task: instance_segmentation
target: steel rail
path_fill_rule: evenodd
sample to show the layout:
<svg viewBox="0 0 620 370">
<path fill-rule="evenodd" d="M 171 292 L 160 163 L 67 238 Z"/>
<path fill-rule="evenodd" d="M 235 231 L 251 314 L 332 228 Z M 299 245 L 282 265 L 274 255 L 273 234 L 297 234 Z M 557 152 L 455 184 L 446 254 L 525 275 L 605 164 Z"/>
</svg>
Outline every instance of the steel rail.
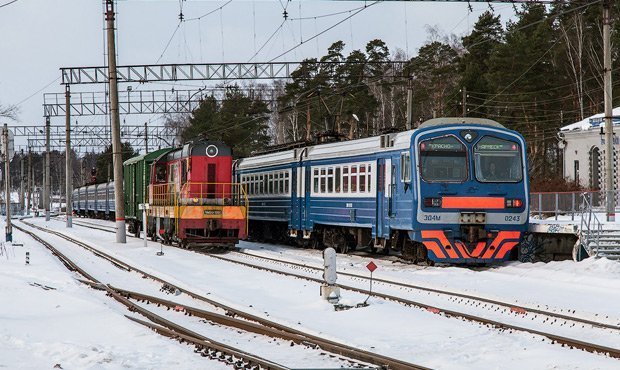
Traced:
<svg viewBox="0 0 620 370">
<path fill-rule="evenodd" d="M 541 309 L 509 302 L 491 299 L 483 297 L 420 285 L 409 284 L 387 279 L 378 278 L 374 277 L 372 282 L 393 285 L 400 287 L 456 297 L 495 305 L 505 307 L 514 312 L 539 314 L 559 319 L 571 321 L 604 329 L 616 330 L 620 330 L 620 325 L 609 324 L 569 315 L 548 311 Z M 238 248 L 230 252 L 241 254 L 250 257 L 287 265 L 318 271 L 322 271 L 322 268 L 302 263 L 282 260 L 273 257 L 261 256 L 250 253 Z M 348 272 L 338 271 L 337 274 L 358 279 L 369 280 L 369 276 L 360 275 Z M 105 226 L 99 227 L 95 227 L 93 223 L 85 223 L 90 226 L 80 225 L 78 226 L 93 227 L 106 232 L 114 232 L 108 229 L 104 229 Z"/>
<path fill-rule="evenodd" d="M 15 228 L 28 235 L 51 251 L 70 271 L 74 271 L 85 277 L 89 280 L 88 285 L 104 288 L 110 296 L 125 306 L 131 311 L 139 313 L 155 323 L 165 326 L 165 328 L 159 328 L 155 331 L 159 333 L 165 332 L 167 336 L 177 339 L 181 339 L 206 349 L 211 353 L 216 351 L 224 355 L 228 355 L 229 358 L 219 356 L 210 358 L 228 363 L 236 364 L 240 362 L 240 366 L 244 367 L 258 366 L 265 369 L 282 370 L 290 370 L 288 368 L 257 356 L 240 350 L 201 335 L 183 327 L 133 303 L 109 287 L 105 286 L 97 279 L 90 274 L 57 249 L 34 233 L 14 224 Z M 104 255 L 100 253 L 96 253 L 97 256 L 103 258 L 117 266 L 124 264 L 122 262 L 118 263 L 113 262 L 113 257 Z M 152 325 L 147 322 L 131 318 L 134 320 L 155 329 Z M 237 361 L 230 360 L 237 357 Z M 24 223 L 28 225 L 32 224 Z"/>
<path fill-rule="evenodd" d="M 592 343 L 582 341 L 516 325 L 504 323 L 474 315 L 464 313 L 435 306 L 416 301 L 381 293 L 374 291 L 372 295 L 380 298 L 397 302 L 405 305 L 418 307 L 436 313 L 443 313 L 447 316 L 454 317 L 459 317 L 470 321 L 474 321 L 501 329 L 506 329 L 525 332 L 546 337 L 553 342 L 578 348 L 591 352 L 608 353 L 611 357 L 620 358 L 620 349 L 613 348 Z M 322 284 L 323 280 L 300 274 L 292 273 L 231 259 L 206 253 L 200 253 L 210 257 L 228 262 L 234 263 L 261 270 L 311 281 Z M 570 316 L 551 313 L 543 310 L 536 310 L 537 313 L 562 319 L 588 324 L 606 329 L 618 330 L 618 327 L 595 322 L 591 324 L 589 320 L 576 318 Z M 462 294 L 463 298 L 482 301 L 487 303 L 501 305 L 508 308 L 513 312 L 522 313 L 521 311 L 513 309 L 520 307 L 499 301 L 495 303 L 491 300 L 485 301 L 479 297 L 469 296 Z M 364 294 L 372 294 L 369 290 L 361 288 L 339 284 L 340 288 Z M 450 293 L 445 291 L 424 287 L 419 287 L 423 290 L 437 293 L 450 295 Z M 302 268 L 314 268 L 303 264 L 290 263 Z M 387 283 L 399 285 L 398 283 L 387 280 L 380 279 Z M 288 263 L 280 260 L 265 257 L 265 259 L 269 259 L 282 263 Z M 356 278 L 362 278 L 366 279 L 366 277 L 350 274 Z M 418 289 L 416 286 L 405 286 L 408 288 Z M 254 257 L 263 258 L 263 257 L 247 254 Z M 528 308 L 529 312 L 535 312 Z"/>
<path fill-rule="evenodd" d="M 620 358 L 620 349 L 614 348 L 592 343 L 581 341 L 577 339 L 565 337 L 554 334 L 489 319 L 474 315 L 456 311 L 420 302 L 386 294 L 346 285 L 340 284 L 338 286 L 343 289 L 373 296 L 388 300 L 397 302 L 404 305 L 417 307 L 437 314 L 442 313 L 449 317 L 455 317 L 488 325 L 504 330 L 506 329 L 539 335 L 548 338 L 554 343 L 555 342 L 591 352 L 603 353 L 615 358 Z M 274 273 L 293 277 L 315 282 L 321 284 L 325 282 L 321 279 L 310 277 L 300 274 L 273 269 L 219 256 L 208 254 L 204 254 L 210 257 L 229 262 Z"/>
<path fill-rule="evenodd" d="M 609 324 L 578 317 L 548 311 L 540 309 L 499 300 L 495 300 L 483 297 L 430 287 L 426 286 L 409 284 L 387 279 L 373 277 L 373 283 L 377 282 L 401 287 L 411 289 L 457 297 L 466 299 L 478 301 L 508 308 L 512 311 L 521 312 L 527 312 L 549 316 L 555 318 L 577 322 L 605 329 L 620 330 L 620 325 Z M 243 254 L 243 255 L 292 266 L 309 269 L 317 271 L 321 271 L 324 269 L 318 267 L 296 262 L 286 261 L 271 257 L 261 256 L 246 252 L 242 250 L 235 250 L 234 253 Z M 364 280 L 369 280 L 369 276 L 360 275 L 347 272 L 337 271 L 338 275 L 341 275 Z"/>
<path fill-rule="evenodd" d="M 365 362 L 395 370 L 424 369 L 429 369 L 420 365 L 414 364 L 387 356 L 363 350 L 358 348 L 333 341 L 311 334 L 287 326 L 234 308 L 203 296 L 186 289 L 181 288 L 161 278 L 129 264 L 103 252 L 100 251 L 86 243 L 54 230 L 50 230 L 21 220 L 21 222 L 30 227 L 62 238 L 86 249 L 94 253 L 96 251 L 98 256 L 105 255 L 105 260 L 118 265 L 122 266 L 129 271 L 133 270 L 153 280 L 176 288 L 192 297 L 224 310 L 230 315 L 234 315 L 289 333 L 306 337 L 305 342 L 312 343 L 325 350 L 360 361 Z"/>
</svg>

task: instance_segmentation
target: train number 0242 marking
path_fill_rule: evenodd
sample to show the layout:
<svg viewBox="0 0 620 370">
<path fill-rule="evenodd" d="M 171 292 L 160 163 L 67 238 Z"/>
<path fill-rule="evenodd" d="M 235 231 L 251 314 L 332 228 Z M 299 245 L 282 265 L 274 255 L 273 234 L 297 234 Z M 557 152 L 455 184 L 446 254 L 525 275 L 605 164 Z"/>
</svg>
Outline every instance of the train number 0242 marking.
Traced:
<svg viewBox="0 0 620 370">
<path fill-rule="evenodd" d="M 440 221 L 441 219 L 441 215 L 424 215 L 424 220 L 427 221 Z"/>
</svg>

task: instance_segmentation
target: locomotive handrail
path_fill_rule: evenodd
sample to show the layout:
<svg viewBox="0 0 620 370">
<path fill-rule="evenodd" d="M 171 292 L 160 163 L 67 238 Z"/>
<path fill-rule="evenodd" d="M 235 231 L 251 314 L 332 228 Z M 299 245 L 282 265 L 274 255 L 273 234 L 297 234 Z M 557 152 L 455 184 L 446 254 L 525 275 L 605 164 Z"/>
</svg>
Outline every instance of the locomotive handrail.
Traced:
<svg viewBox="0 0 620 370">
<path fill-rule="evenodd" d="M 200 205 L 228 205 L 247 206 L 248 202 L 247 194 L 243 185 L 238 183 L 206 182 L 193 182 L 189 181 L 179 187 L 179 184 L 173 182 L 149 185 L 150 203 L 157 206 Z"/>
</svg>

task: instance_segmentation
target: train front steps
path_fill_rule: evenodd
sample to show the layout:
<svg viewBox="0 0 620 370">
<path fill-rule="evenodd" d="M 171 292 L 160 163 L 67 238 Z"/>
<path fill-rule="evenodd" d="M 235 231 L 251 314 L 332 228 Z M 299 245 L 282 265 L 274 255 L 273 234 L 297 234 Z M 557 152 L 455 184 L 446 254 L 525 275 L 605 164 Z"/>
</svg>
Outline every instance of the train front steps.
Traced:
<svg viewBox="0 0 620 370">
<path fill-rule="evenodd" d="M 583 230 L 580 240 L 586 243 L 582 245 L 587 253 L 586 257 L 597 257 L 601 258 L 603 257 L 614 260 L 620 260 L 620 229 L 605 229 L 600 231 L 600 234 L 597 240 L 596 232 L 588 232 L 588 230 Z M 574 258 L 577 260 L 581 260 L 583 258 Z"/>
</svg>

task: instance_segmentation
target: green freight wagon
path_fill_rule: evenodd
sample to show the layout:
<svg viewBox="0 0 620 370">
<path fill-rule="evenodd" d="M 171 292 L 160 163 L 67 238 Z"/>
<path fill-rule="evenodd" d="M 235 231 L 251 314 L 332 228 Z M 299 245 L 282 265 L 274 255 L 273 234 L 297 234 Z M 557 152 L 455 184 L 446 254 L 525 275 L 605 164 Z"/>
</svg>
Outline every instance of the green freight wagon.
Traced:
<svg viewBox="0 0 620 370">
<path fill-rule="evenodd" d="M 124 170 L 125 216 L 128 225 L 128 231 L 139 237 L 142 223 L 142 210 L 139 209 L 139 205 L 148 201 L 148 188 L 151 164 L 162 155 L 172 150 L 172 148 L 167 148 L 154 151 L 144 155 L 133 157 L 123 163 Z"/>
</svg>

